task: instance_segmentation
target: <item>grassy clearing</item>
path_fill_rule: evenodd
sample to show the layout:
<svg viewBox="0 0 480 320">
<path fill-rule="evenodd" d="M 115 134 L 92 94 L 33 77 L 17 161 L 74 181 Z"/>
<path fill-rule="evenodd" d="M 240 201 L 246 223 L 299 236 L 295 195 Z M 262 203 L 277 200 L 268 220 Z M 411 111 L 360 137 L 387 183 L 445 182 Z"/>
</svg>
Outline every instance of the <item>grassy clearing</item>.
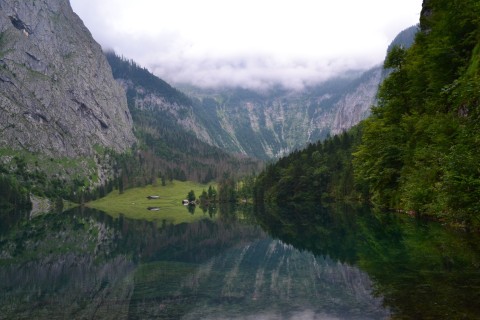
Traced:
<svg viewBox="0 0 480 320">
<path fill-rule="evenodd" d="M 166 184 L 166 186 L 153 186 L 151 185 L 143 187 L 130 189 L 126 190 L 123 194 L 119 194 L 118 190 L 113 191 L 105 197 L 87 204 L 88 207 L 103 211 L 112 216 L 117 217 L 121 214 L 128 218 L 163 221 L 164 220 L 173 223 L 191 222 L 208 216 L 203 213 L 202 210 L 197 209 L 193 215 L 189 213 L 186 207 L 182 205 L 182 200 L 185 199 L 190 190 L 194 190 L 196 196 L 198 197 L 204 189 L 207 190 L 209 185 L 205 185 L 192 182 L 173 181 Z M 157 195 L 161 198 L 150 200 L 146 198 L 151 195 Z M 160 211 L 149 211 L 147 207 L 158 207 Z"/>
</svg>

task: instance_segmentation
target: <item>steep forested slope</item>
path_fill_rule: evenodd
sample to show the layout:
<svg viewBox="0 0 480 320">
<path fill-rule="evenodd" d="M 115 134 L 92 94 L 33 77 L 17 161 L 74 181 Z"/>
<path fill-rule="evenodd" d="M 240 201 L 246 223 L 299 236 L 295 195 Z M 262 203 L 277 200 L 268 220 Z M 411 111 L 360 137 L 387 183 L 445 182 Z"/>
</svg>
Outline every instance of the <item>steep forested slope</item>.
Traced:
<svg viewBox="0 0 480 320">
<path fill-rule="evenodd" d="M 195 126 L 195 120 L 192 116 L 192 102 L 188 97 L 151 73 L 133 62 L 119 57 L 113 53 L 106 53 L 107 59 L 112 67 L 113 75 L 126 89 L 128 104 L 134 123 L 135 133 L 140 142 L 138 147 L 139 155 L 134 159 L 129 159 L 124 169 L 124 179 L 130 178 L 145 183 L 161 176 L 183 180 L 189 180 L 205 182 L 222 177 L 224 173 L 233 173 L 238 174 L 255 172 L 259 167 L 259 162 L 243 157 L 235 157 L 201 140 L 191 131 L 186 129 L 190 125 Z"/>
<path fill-rule="evenodd" d="M 460 223 L 470 226 L 480 226 L 480 128 L 479 123 L 480 77 L 480 7 L 477 1 L 467 0 L 461 2 L 441 1 L 424 1 L 419 32 L 412 47 L 408 49 L 401 46 L 392 47 L 384 64 L 389 74 L 379 90 L 377 105 L 372 109 L 372 115 L 360 125 L 360 134 L 355 130 L 344 136 L 331 140 L 336 146 L 333 151 L 326 150 L 330 141 L 317 145 L 283 159 L 260 176 L 257 193 L 272 198 L 300 199 L 317 198 L 324 192 L 318 185 L 329 184 L 327 196 L 344 195 L 355 196 L 362 195 L 378 206 L 389 209 L 403 209 L 444 219 L 452 223 Z M 346 143 L 349 136 L 354 137 L 354 145 Z M 322 172 L 326 173 L 324 177 L 312 178 Z M 288 191 L 287 196 L 279 195 L 282 190 Z M 355 141 L 361 136 L 361 140 L 356 148 Z M 290 181 L 293 185 L 285 187 L 285 183 Z M 349 190 L 343 186 L 353 186 Z M 307 183 L 301 183 L 305 177 Z"/>
<path fill-rule="evenodd" d="M 255 190 L 255 197 L 257 202 L 273 202 L 282 203 L 294 201 L 322 201 L 339 200 L 347 198 L 358 198 L 362 195 L 361 190 L 355 186 L 353 176 L 352 152 L 357 148 L 361 138 L 361 129 L 357 126 L 346 132 L 308 146 L 301 151 L 294 152 L 275 163 L 268 166 L 257 178 Z"/>
<path fill-rule="evenodd" d="M 421 29 L 412 48 L 408 51 L 398 47 L 392 50 L 385 63 L 385 67 L 393 70 L 390 76 L 381 86 L 378 105 L 372 110 L 373 114 L 365 123 L 363 141 L 356 155 L 357 181 L 369 185 L 372 201 L 384 207 L 393 208 L 399 207 L 424 213 L 445 214 L 459 221 L 479 224 L 480 201 L 480 132 L 479 128 L 480 74 L 480 7 L 477 1 L 468 0 L 460 1 L 424 1 L 420 25 Z"/>
</svg>

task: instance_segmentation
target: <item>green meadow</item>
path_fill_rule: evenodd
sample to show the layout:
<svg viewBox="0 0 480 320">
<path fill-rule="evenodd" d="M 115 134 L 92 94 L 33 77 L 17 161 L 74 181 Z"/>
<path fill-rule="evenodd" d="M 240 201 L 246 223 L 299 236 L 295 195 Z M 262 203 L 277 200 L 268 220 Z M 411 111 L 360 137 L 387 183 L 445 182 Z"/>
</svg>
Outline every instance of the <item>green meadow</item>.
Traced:
<svg viewBox="0 0 480 320">
<path fill-rule="evenodd" d="M 165 221 L 177 224 L 184 222 L 191 222 L 202 218 L 209 217 L 200 208 L 196 208 L 195 213 L 191 214 L 186 206 L 182 205 L 182 200 L 186 198 L 189 191 L 193 189 L 198 199 L 203 190 L 208 190 L 208 185 L 200 184 L 192 182 L 173 181 L 169 182 L 164 186 L 159 185 L 157 186 L 151 185 L 143 187 L 129 189 L 120 194 L 118 190 L 115 190 L 103 198 L 87 203 L 87 207 L 100 210 L 114 217 L 122 215 L 129 218 L 139 219 Z M 150 211 L 147 207 L 158 207 L 159 211 Z M 159 199 L 148 199 L 147 196 L 159 196 Z M 216 183 L 211 185 L 216 187 Z"/>
</svg>

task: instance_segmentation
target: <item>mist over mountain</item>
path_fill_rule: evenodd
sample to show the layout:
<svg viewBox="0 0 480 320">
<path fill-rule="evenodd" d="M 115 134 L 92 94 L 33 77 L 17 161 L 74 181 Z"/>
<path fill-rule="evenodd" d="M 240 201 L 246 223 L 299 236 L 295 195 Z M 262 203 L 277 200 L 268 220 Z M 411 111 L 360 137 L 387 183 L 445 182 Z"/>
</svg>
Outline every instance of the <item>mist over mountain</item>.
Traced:
<svg viewBox="0 0 480 320">
<path fill-rule="evenodd" d="M 219 0 L 206 0 L 201 2 L 192 0 L 172 1 L 130 0 L 70 0 L 73 7 L 105 50 L 112 50 L 137 62 L 170 84 L 187 83 L 204 89 L 223 87 L 257 90 L 271 89 L 278 85 L 297 90 L 312 86 L 353 69 L 368 69 L 382 62 L 386 47 L 399 31 L 407 26 L 417 23 L 422 0 L 395 0 L 391 1 L 367 0 L 360 2 L 351 0 L 331 1 L 274 1 L 234 0 L 227 2 Z"/>
<path fill-rule="evenodd" d="M 195 100 L 194 113 L 199 119 L 198 123 L 203 123 L 208 134 L 207 141 L 231 152 L 237 152 L 262 159 L 278 158 L 306 145 L 342 132 L 357 124 L 369 115 L 371 106 L 375 103 L 378 87 L 388 73 L 380 65 L 365 71 L 352 70 L 340 76 L 334 77 L 314 86 L 306 87 L 301 90 L 288 89 L 279 85 L 269 90 L 259 91 L 238 88 L 210 89 L 201 89 L 190 86 L 180 87 Z M 413 26 L 403 31 L 395 38 L 390 47 L 396 45 L 411 46 L 419 27 Z"/>
<path fill-rule="evenodd" d="M 132 61 L 130 67 L 120 71 L 118 67 L 112 65 L 115 77 L 126 89 L 129 102 L 134 104 L 136 108 L 162 114 L 162 121 L 167 122 L 195 135 L 200 140 L 231 153 L 267 160 L 280 157 L 314 142 L 339 133 L 358 123 L 369 115 L 370 108 L 375 102 L 378 86 L 387 74 L 380 65 L 366 71 L 352 70 L 314 86 L 305 87 L 300 90 L 289 89 L 279 84 L 269 89 L 255 91 L 250 89 L 225 87 L 205 89 L 189 85 L 180 85 L 176 88 L 155 76 L 146 69 L 140 67 Z M 398 34 L 393 43 L 408 46 L 412 43 L 417 27 L 412 27 Z M 116 55 L 108 53 L 110 64 Z"/>
<path fill-rule="evenodd" d="M 138 108 L 163 115 L 162 121 L 172 124 L 194 134 L 198 139 L 228 152 L 266 160 L 280 157 L 314 142 L 339 133 L 353 126 L 369 115 L 370 107 L 374 104 L 378 87 L 386 74 L 382 67 L 378 66 L 366 71 L 352 70 L 314 86 L 305 87 L 300 90 L 289 89 L 279 84 L 269 89 L 256 91 L 251 89 L 224 87 L 205 89 L 189 85 L 179 85 L 175 88 L 132 61 L 130 67 L 120 71 L 119 67 L 113 65 L 115 54 L 108 53 L 109 60 L 114 70 L 115 78 L 126 88 L 129 101 Z M 410 46 L 418 27 L 411 27 L 398 35 L 392 44 Z"/>
<path fill-rule="evenodd" d="M 174 88 L 134 62 L 118 56 L 112 52 L 107 52 L 106 57 L 112 68 L 113 75 L 126 92 L 129 109 L 132 115 L 136 135 L 139 141 L 139 151 L 146 166 L 151 168 L 146 172 L 135 174 L 144 176 L 148 179 L 155 179 L 151 172 L 157 172 L 159 176 L 183 180 L 200 181 L 206 183 L 220 178 L 227 173 L 234 175 L 241 174 L 248 174 L 260 170 L 260 162 L 244 157 L 237 157 L 214 145 L 207 138 L 209 137 L 205 127 L 199 124 L 198 119 L 195 115 L 192 100 L 182 92 Z"/>
<path fill-rule="evenodd" d="M 345 76 L 331 79 L 317 86 L 298 91 L 279 88 L 266 92 L 261 93 L 244 89 L 229 89 L 204 91 L 196 89 L 190 89 L 187 93 L 196 99 L 196 113 L 203 123 L 210 123 L 206 126 L 210 139 L 218 146 L 232 152 L 237 152 L 263 159 L 277 158 L 305 145 L 342 131 L 363 118 L 368 114 L 368 110 L 374 99 L 381 74 L 380 68 L 376 68 L 359 76 Z"/>
</svg>

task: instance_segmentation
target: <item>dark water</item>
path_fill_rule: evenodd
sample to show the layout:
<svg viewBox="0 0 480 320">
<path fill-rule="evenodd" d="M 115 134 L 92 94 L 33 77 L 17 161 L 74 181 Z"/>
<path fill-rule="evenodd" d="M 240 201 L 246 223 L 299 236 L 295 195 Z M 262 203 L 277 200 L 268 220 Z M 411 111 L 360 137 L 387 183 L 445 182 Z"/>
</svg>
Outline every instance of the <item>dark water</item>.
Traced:
<svg viewBox="0 0 480 320">
<path fill-rule="evenodd" d="M 170 225 L 160 222 L 135 221 L 123 218 L 114 219 L 102 213 L 85 209 L 30 218 L 26 215 L 0 214 L 0 319 L 480 319 L 480 244 L 478 236 L 458 231 L 449 231 L 436 223 L 423 223 L 408 217 L 391 214 L 375 214 L 365 209 L 355 209 L 344 206 L 325 208 L 312 204 L 298 207 L 238 210 L 234 212 L 218 213 L 215 219 L 205 219 L 189 224 Z"/>
</svg>

